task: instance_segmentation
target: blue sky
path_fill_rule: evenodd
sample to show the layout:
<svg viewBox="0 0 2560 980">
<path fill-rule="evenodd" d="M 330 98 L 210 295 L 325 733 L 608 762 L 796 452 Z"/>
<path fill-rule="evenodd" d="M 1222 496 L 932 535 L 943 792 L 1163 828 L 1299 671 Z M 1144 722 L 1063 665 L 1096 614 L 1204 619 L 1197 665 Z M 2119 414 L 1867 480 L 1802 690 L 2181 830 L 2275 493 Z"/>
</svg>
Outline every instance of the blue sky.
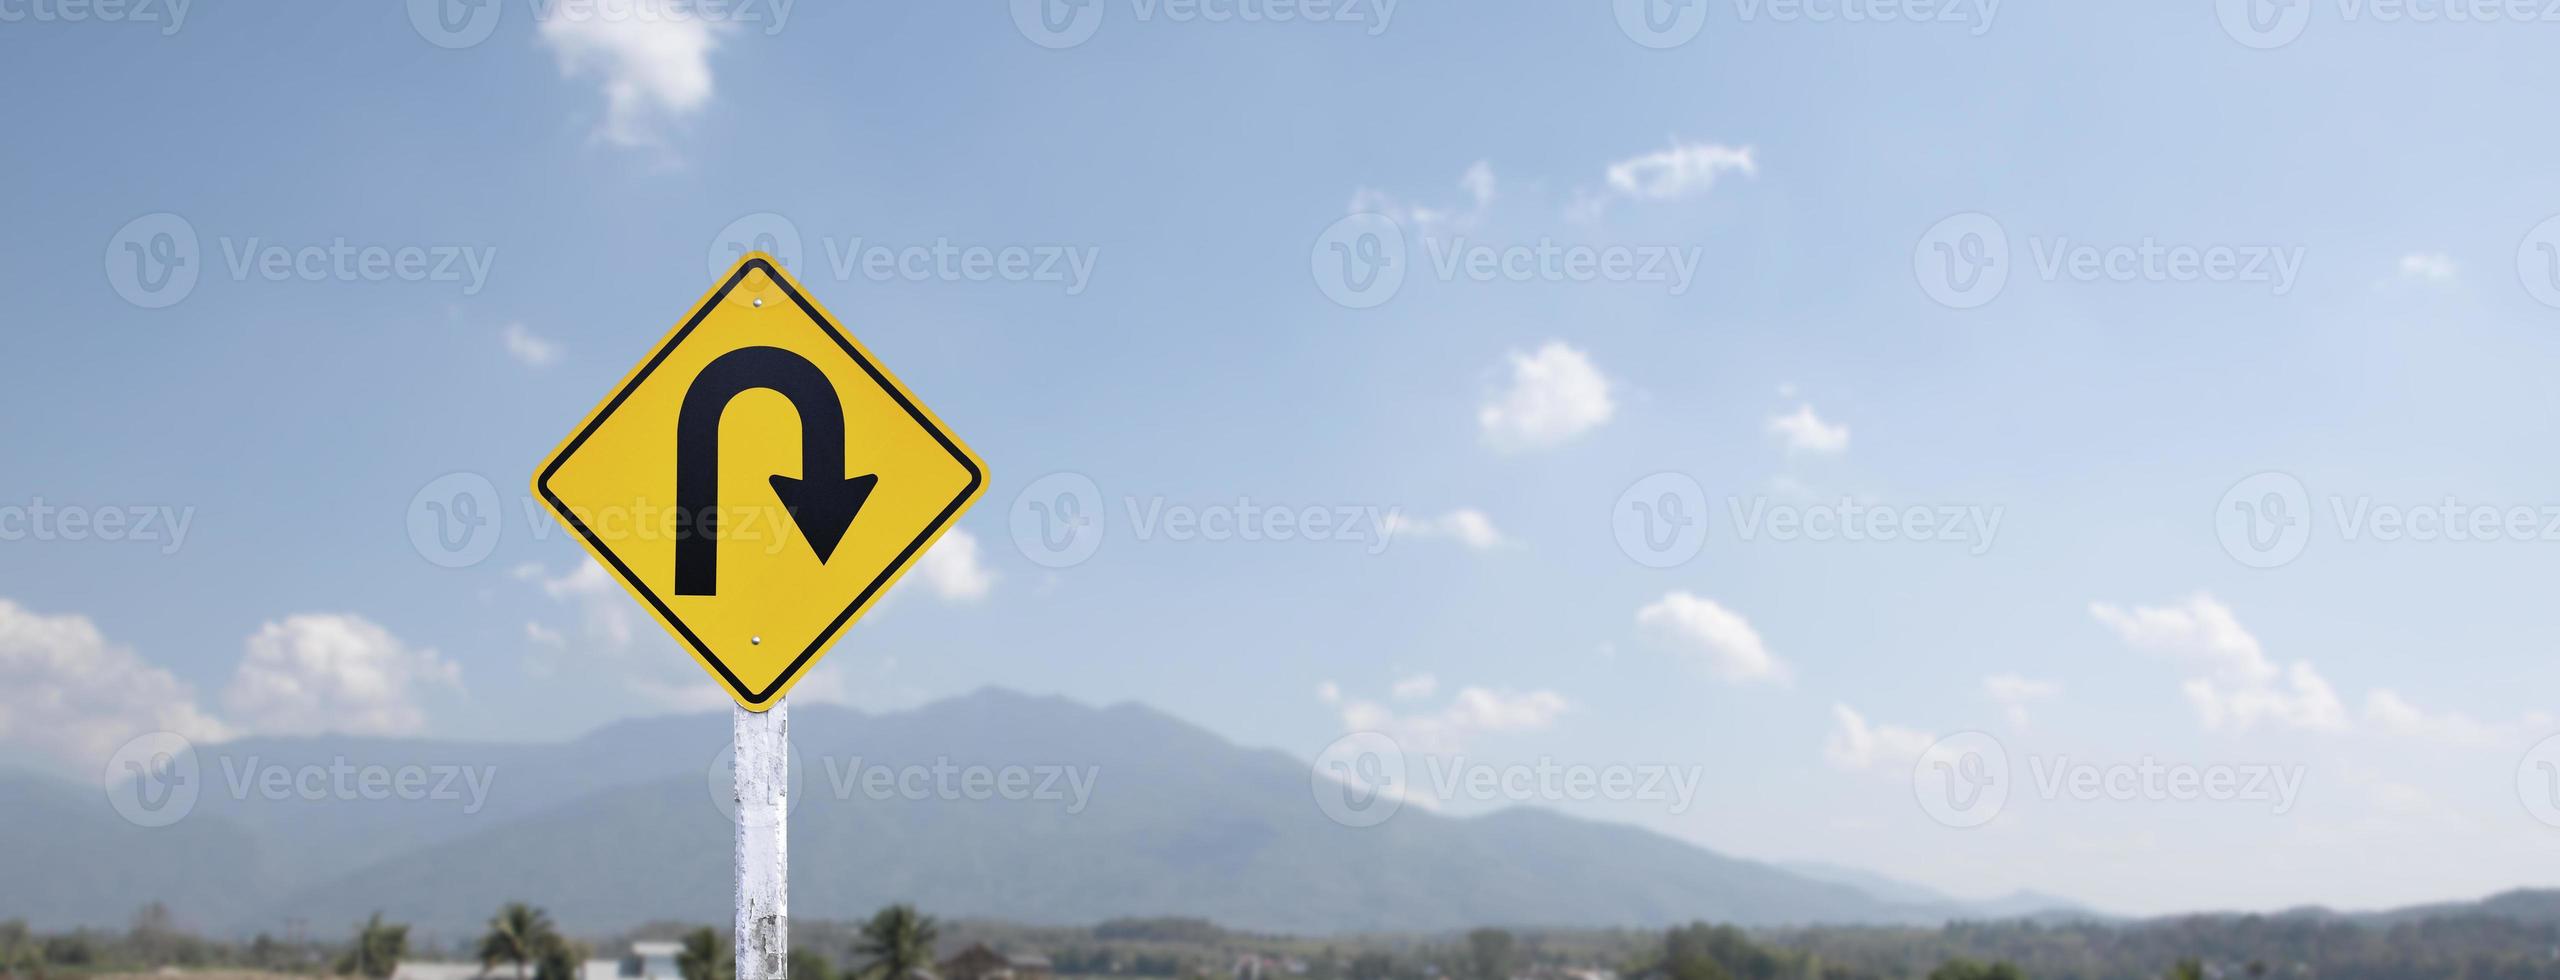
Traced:
<svg viewBox="0 0 2560 980">
<path fill-rule="evenodd" d="M 892 709 L 989 685 L 1159 706 L 1237 740 L 1315 758 L 1346 732 L 1384 731 L 1412 762 L 1674 768 L 1703 777 L 1691 801 L 1407 797 L 1458 813 L 1518 801 L 1642 824 L 1740 856 L 1850 863 L 1972 895 L 2030 886 L 2124 911 L 2402 903 L 2559 882 L 2560 822 L 2535 764 L 2559 759 L 2545 587 L 2560 559 L 2549 366 L 2560 351 L 2554 139 L 2533 112 L 2560 75 L 2539 10 L 2464 4 L 1953 5 L 1951 22 L 1876 19 L 1879 3 L 1630 5 L 1629 28 L 1610 5 L 1292 7 L 1113 0 L 1018 13 L 1002 4 L 748 5 L 688 18 L 501 0 L 437 29 L 430 4 L 156 7 L 73 21 L 62 6 L 0 4 L 13 200 L 0 257 L 12 294 L 0 539 L 0 755 L 84 775 L 131 734 L 350 731 L 503 739 L 567 737 L 619 716 L 719 706 L 723 697 L 523 496 L 530 469 L 707 286 L 714 257 L 758 232 L 797 235 L 802 280 L 991 464 L 991 490 L 954 537 L 794 695 Z M 2189 772 L 2298 775 L 2298 799 L 2092 798 L 2053 774 L 2145 764 Z M 1930 757 L 1968 730 L 1995 740 L 2009 801 L 1981 827 L 1932 818 Z M 497 496 L 486 557 L 448 568 L 411 539 L 414 506 L 482 478 Z M 1396 516 L 1394 535 L 1215 541 L 1159 514 L 1265 521 L 1270 509 Z M 1707 536 L 1684 560 L 1621 545 L 1633 505 L 1692 488 Z M 1852 506 L 1922 514 L 1956 533 L 1786 534 L 1756 515 L 1827 521 Z M 1090 491 L 1100 544 L 1076 562 L 1039 544 L 1036 504 Z M 47 526 L 40 507 L 161 516 L 155 537 Z M 1342 260 L 1398 250 L 1399 284 L 1345 294 Z M 938 247 L 1028 264 L 974 278 L 933 264 Z M 133 252 L 191 260 L 197 279 L 159 284 Z M 2427 513 L 2505 522 L 2461 541 Z M 2247 526 L 2272 494 L 2299 523 Z M 832 261 L 886 250 L 885 275 Z"/>
</svg>

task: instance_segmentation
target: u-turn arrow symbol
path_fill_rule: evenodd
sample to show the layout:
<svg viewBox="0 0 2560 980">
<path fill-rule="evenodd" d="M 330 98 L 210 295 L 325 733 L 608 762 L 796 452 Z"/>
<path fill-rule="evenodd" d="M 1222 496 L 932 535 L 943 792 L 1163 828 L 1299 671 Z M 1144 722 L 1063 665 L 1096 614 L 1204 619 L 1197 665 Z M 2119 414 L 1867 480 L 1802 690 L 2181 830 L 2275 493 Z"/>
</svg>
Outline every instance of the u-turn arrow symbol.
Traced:
<svg viewBox="0 0 2560 980">
<path fill-rule="evenodd" d="M 677 442 L 677 516 L 674 591 L 680 595 L 716 595 L 720 421 L 727 405 L 746 390 L 767 389 L 783 395 L 799 413 L 802 435 L 802 467 L 799 479 L 773 474 L 769 483 L 821 562 L 827 561 L 878 482 L 877 474 L 845 477 L 845 416 L 836 390 L 822 370 L 801 356 L 781 348 L 760 346 L 737 349 L 715 359 L 690 383 L 679 411 Z"/>
</svg>

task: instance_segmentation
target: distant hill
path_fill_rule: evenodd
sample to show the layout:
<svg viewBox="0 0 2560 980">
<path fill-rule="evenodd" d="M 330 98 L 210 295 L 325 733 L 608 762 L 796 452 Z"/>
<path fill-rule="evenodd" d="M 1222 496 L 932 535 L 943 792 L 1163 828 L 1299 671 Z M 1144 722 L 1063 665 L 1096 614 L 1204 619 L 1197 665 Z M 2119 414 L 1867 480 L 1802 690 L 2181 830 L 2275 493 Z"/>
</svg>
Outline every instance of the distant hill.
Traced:
<svg viewBox="0 0 2560 980">
<path fill-rule="evenodd" d="M 1489 922 L 1560 925 L 1643 925 L 1702 918 L 1755 923 L 1925 921 L 1929 915 L 1763 864 L 1727 857 L 1646 831 L 1521 808 L 1463 820 L 1409 806 L 1381 826 L 1354 829 L 1326 819 L 1310 793 L 1308 764 L 1278 752 L 1250 750 L 1143 706 L 1094 707 L 991 690 L 905 712 L 874 715 L 825 706 L 796 707 L 792 718 L 801 784 L 793 817 L 792 909 L 798 917 L 851 918 L 892 900 L 913 900 L 941 914 L 1061 924 L 1178 912 L 1248 929 L 1306 932 L 1455 929 Z M 183 922 L 216 932 L 338 927 L 376 909 L 418 925 L 424 938 L 463 935 L 509 898 L 540 902 L 573 930 L 603 932 L 655 919 L 723 922 L 729 909 L 729 828 L 712 792 L 713 765 L 729 740 L 725 713 L 623 722 L 568 743 L 533 745 L 330 737 L 253 739 L 200 751 L 204 792 L 192 815 L 171 829 L 139 830 L 118 820 L 95 789 L 21 776 L 0 781 L 11 816 L 0 828 L 0 912 L 45 926 L 123 923 L 142 902 L 165 899 Z M 871 767 L 1065 764 L 1093 772 L 1090 802 L 1075 813 L 1061 783 L 1056 800 L 884 799 L 834 785 L 858 761 Z M 463 785 L 444 801 L 266 799 L 257 773 L 332 767 L 465 766 L 491 774 L 485 802 L 473 813 Z"/>
<path fill-rule="evenodd" d="M 1868 871 L 1813 861 L 1778 862 L 1776 866 L 1813 880 L 1848 886 L 1890 903 L 1916 909 L 1939 910 L 1948 918 L 1994 919 L 2032 919 L 2042 921 L 2103 921 L 2114 918 L 2093 910 L 2075 900 L 2032 891 L 2020 891 L 1988 899 L 1960 899 L 1935 890 Z"/>
<path fill-rule="evenodd" d="M 205 914 L 205 920 L 230 918 L 222 910 L 269 901 L 276 893 L 272 878 L 261 866 L 263 845 L 237 824 L 217 819 L 189 819 L 164 828 L 141 829 L 117 817 L 99 788 L 12 774 L 0 776 L 0 919 L 23 918 L 36 925 L 124 925 L 142 903 L 155 899 Z"/>
<path fill-rule="evenodd" d="M 1743 924 L 1928 924 L 1991 912 L 1853 876 L 1740 860 L 1640 829 L 1521 807 L 1460 819 L 1409 806 L 1378 827 L 1343 827 L 1318 810 L 1306 761 L 1240 746 L 1141 705 L 1093 707 L 992 689 L 905 712 L 876 715 L 814 704 L 792 710 L 797 802 L 792 818 L 792 914 L 801 919 L 853 919 L 891 901 L 915 901 L 936 914 L 1037 924 L 1088 924 L 1115 917 L 1177 914 L 1268 932 L 1443 931 L 1487 924 L 1566 927 L 1657 926 L 1700 919 Z M 202 749 L 203 797 L 186 821 L 149 831 L 118 819 L 97 788 L 22 775 L 0 775 L 0 918 L 25 918 L 37 926 L 122 925 L 143 902 L 167 901 L 181 924 L 219 934 L 345 928 L 378 908 L 434 945 L 467 936 L 504 900 L 535 901 L 575 932 L 600 935 L 654 920 L 726 922 L 730 905 L 730 830 L 712 785 L 726 780 L 727 713 L 623 721 L 571 742 L 533 745 L 332 737 L 256 739 Z M 1054 800 L 874 797 L 857 776 L 871 767 L 1046 765 L 1092 768 L 1091 798 L 1076 811 L 1062 783 Z M 451 798 L 404 801 L 269 799 L 253 779 L 259 772 L 371 766 L 467 766 L 490 777 L 477 810 L 466 785 L 450 786 Z"/>
<path fill-rule="evenodd" d="M 2318 906 L 2289 909 L 2273 917 L 2380 926 L 2400 925 L 2428 920 L 2478 914 L 2535 925 L 2560 926 L 2560 889 L 2515 889 L 2472 901 L 2439 902 L 2375 911 L 2344 912 Z"/>
</svg>

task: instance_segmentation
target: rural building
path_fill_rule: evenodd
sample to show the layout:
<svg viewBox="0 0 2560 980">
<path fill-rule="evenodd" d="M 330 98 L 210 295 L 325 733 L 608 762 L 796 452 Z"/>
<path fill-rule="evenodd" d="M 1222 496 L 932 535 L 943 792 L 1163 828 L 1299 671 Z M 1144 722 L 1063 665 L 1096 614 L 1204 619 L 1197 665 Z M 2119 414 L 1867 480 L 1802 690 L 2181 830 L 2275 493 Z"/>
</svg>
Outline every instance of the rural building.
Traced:
<svg viewBox="0 0 2560 980">
<path fill-rule="evenodd" d="M 1053 968 L 1050 959 L 1037 954 L 1001 954 L 982 943 L 976 943 L 938 964 L 942 980 L 1052 980 Z"/>
</svg>

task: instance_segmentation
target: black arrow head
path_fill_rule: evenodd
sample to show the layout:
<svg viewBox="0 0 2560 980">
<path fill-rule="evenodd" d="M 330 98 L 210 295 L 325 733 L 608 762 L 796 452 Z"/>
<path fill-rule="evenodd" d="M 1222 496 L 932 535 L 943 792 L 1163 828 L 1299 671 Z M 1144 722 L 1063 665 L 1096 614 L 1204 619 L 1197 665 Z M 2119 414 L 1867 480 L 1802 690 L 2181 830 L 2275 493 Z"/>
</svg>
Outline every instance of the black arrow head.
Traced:
<svg viewBox="0 0 2560 980">
<path fill-rule="evenodd" d="M 807 481 L 774 474 L 770 479 L 772 487 L 822 563 L 827 561 L 878 482 L 877 475 L 865 475 L 848 479 Z"/>
</svg>

